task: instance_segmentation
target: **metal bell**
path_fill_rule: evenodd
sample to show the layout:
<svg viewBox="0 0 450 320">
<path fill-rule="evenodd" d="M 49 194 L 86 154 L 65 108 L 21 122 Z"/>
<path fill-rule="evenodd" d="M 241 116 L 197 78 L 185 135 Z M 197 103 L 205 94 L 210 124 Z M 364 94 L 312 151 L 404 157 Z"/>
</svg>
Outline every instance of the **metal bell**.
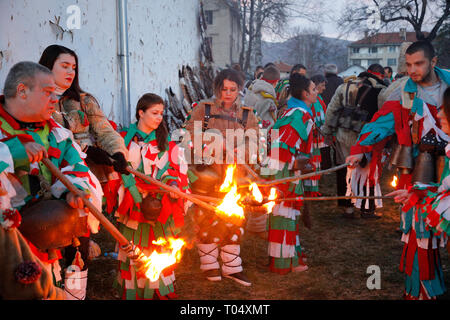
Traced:
<svg viewBox="0 0 450 320">
<path fill-rule="evenodd" d="M 428 152 L 420 152 L 417 158 L 416 157 L 416 161 L 412 175 L 412 183 L 418 182 L 426 184 L 433 182 L 435 182 L 435 161 L 433 155 Z"/>
<path fill-rule="evenodd" d="M 309 173 L 314 171 L 314 168 L 311 163 L 309 158 L 300 154 L 298 154 L 295 156 L 295 160 L 292 169 L 296 171 L 296 170 L 300 170 L 302 174 L 304 174 Z"/>
<path fill-rule="evenodd" d="M 75 238 L 82 236 L 88 231 L 87 219 L 87 215 L 80 217 L 80 209 L 75 209 L 68 205 L 66 201 L 60 200 L 43 200 L 26 208 L 21 210 L 22 222 L 18 230 L 41 251 L 45 251 L 49 249 L 54 249 L 68 246 L 73 244 Z"/>
<path fill-rule="evenodd" d="M 413 168 L 413 164 L 412 147 L 410 146 L 406 146 L 398 144 L 397 144 L 393 150 L 392 155 L 391 153 L 390 165 L 394 167 L 411 169 Z"/>
<path fill-rule="evenodd" d="M 205 194 L 211 194 L 211 192 L 215 192 L 217 188 L 221 183 L 221 176 L 212 166 L 204 165 L 194 165 L 191 169 L 192 173 L 196 175 L 198 179 L 191 184 L 191 189 L 194 193 Z"/>
<path fill-rule="evenodd" d="M 147 195 L 142 201 L 141 206 L 141 211 L 145 219 L 149 221 L 156 221 L 159 216 L 162 209 L 162 204 L 160 200 L 151 195 Z"/>
<path fill-rule="evenodd" d="M 445 156 L 437 156 L 436 159 L 436 178 L 437 178 L 436 182 L 440 182 L 441 180 L 442 174 L 444 170 L 445 166 Z"/>
</svg>

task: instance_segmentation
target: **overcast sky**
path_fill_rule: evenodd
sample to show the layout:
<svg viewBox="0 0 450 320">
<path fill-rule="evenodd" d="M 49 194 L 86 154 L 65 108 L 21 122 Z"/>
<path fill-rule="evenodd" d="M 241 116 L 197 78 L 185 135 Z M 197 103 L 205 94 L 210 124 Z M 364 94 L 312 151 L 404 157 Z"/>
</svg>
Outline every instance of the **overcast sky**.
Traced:
<svg viewBox="0 0 450 320">
<path fill-rule="evenodd" d="M 305 28 L 321 29 L 323 36 L 334 38 L 338 38 L 346 40 L 355 41 L 361 39 L 364 35 L 361 33 L 344 34 L 340 31 L 336 22 L 337 20 L 345 9 L 347 3 L 351 3 L 353 1 L 356 3 L 366 2 L 369 4 L 373 4 L 372 0 L 322 0 L 324 3 L 324 9 L 327 15 L 320 19 L 316 22 L 312 22 L 305 19 L 293 18 L 289 21 L 290 28 L 293 29 L 297 27 L 302 29 Z M 277 35 L 266 34 L 263 36 L 264 40 L 274 42 L 287 40 Z M 411 25 L 403 21 L 398 23 L 395 26 L 391 25 L 396 30 L 404 26 L 409 31 L 413 31 Z M 431 29 L 431 27 L 424 24 L 423 30 Z M 288 35 L 284 35 L 285 38 L 290 36 Z M 382 32 L 387 32 L 387 30 L 382 30 Z M 315 1 L 317 0 L 310 0 Z M 428 15 L 429 9 L 427 15 Z"/>
</svg>

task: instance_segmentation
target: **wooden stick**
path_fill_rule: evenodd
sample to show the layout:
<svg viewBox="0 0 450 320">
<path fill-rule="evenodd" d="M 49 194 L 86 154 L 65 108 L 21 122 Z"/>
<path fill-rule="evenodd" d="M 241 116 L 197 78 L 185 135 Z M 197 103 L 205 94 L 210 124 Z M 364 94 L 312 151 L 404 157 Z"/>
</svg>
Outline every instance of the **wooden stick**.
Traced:
<svg viewBox="0 0 450 320">
<path fill-rule="evenodd" d="M 317 171 L 302 175 L 284 178 L 275 180 L 267 181 L 260 181 L 256 182 L 257 185 L 263 187 L 271 186 L 275 185 L 294 181 L 307 179 L 313 177 L 322 175 L 334 172 L 339 170 L 348 166 L 348 165 L 349 164 L 345 163 L 326 170 Z M 241 188 L 245 188 L 250 186 L 248 185 L 242 185 L 238 187 Z"/>
<path fill-rule="evenodd" d="M 67 188 L 71 192 L 75 195 L 80 197 L 85 205 L 90 211 L 99 221 L 112 236 L 118 241 L 121 246 L 126 247 L 131 244 L 110 221 L 86 198 L 84 193 L 72 184 L 68 178 L 47 158 L 43 158 L 42 161 L 47 167 L 53 175 L 59 179 Z"/>
<path fill-rule="evenodd" d="M 352 199 L 365 199 L 369 200 L 384 199 L 394 199 L 394 197 L 386 196 L 334 196 L 312 197 L 304 197 L 298 196 L 300 197 L 287 198 L 283 198 L 272 200 L 274 201 L 278 203 L 278 202 L 287 201 L 320 201 L 331 200 Z"/>
<path fill-rule="evenodd" d="M 185 193 L 181 191 L 177 188 L 166 185 L 166 184 L 144 174 L 128 166 L 127 171 L 138 177 L 143 180 L 153 184 L 170 192 L 172 192 L 183 198 L 188 200 L 208 210 L 219 213 L 220 214 L 224 214 L 215 207 L 205 202 L 190 194 Z"/>
</svg>

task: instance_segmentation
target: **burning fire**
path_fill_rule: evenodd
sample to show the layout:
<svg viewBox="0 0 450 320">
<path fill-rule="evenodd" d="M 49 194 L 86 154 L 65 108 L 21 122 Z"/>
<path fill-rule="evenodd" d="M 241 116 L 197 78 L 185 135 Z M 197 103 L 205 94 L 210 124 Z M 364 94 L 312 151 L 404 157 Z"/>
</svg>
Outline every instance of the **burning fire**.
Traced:
<svg viewBox="0 0 450 320">
<path fill-rule="evenodd" d="M 226 192 L 230 190 L 233 183 L 234 183 L 233 179 L 234 171 L 236 167 L 236 165 L 229 165 L 226 171 L 226 176 L 224 181 L 220 188 L 219 192 Z"/>
<path fill-rule="evenodd" d="M 275 188 L 271 188 L 270 190 L 270 194 L 269 195 L 268 200 L 273 200 L 263 205 L 266 208 L 267 212 L 267 213 L 271 213 L 273 208 L 275 205 L 276 204 L 275 201 L 274 201 L 277 197 L 276 189 Z"/>
<path fill-rule="evenodd" d="M 256 183 L 252 183 L 249 188 L 252 193 L 253 196 L 256 201 L 260 203 L 263 201 L 263 196 L 258 187 Z"/>
<path fill-rule="evenodd" d="M 238 202 L 241 196 L 237 191 L 237 184 L 233 178 L 234 172 L 236 165 L 229 165 L 226 171 L 226 176 L 224 182 L 220 188 L 220 192 L 228 192 L 223 199 L 222 203 L 216 208 L 223 213 L 227 217 L 232 219 L 235 224 L 241 224 L 245 218 L 243 207 L 239 206 Z"/>
<path fill-rule="evenodd" d="M 393 177 L 392 183 L 391 181 L 391 186 L 395 188 L 396 186 L 397 188 L 398 182 L 398 178 L 395 174 Z"/>
<path fill-rule="evenodd" d="M 143 264 L 143 269 L 146 270 L 145 273 L 146 277 L 152 282 L 157 281 L 162 271 L 168 267 L 178 262 L 181 258 L 181 248 L 185 245 L 185 241 L 182 239 L 169 238 L 167 242 L 164 238 L 160 238 L 156 241 L 151 242 L 157 246 L 162 246 L 164 251 L 171 250 L 171 253 L 167 252 L 159 253 L 155 250 L 149 257 L 143 256 L 140 259 Z"/>
</svg>

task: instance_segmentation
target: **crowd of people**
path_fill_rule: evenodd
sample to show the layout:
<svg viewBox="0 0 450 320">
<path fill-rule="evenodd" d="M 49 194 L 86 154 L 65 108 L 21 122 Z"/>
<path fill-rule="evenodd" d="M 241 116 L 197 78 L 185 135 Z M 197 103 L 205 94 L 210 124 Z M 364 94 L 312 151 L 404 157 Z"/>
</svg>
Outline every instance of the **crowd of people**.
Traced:
<svg viewBox="0 0 450 320">
<path fill-rule="evenodd" d="M 251 286 L 252 282 L 243 270 L 240 245 L 245 229 L 258 234 L 267 241 L 268 269 L 280 275 L 308 270 L 307 256 L 300 240 L 302 227 L 311 228 L 309 205 L 300 198 L 319 196 L 320 171 L 334 166 L 348 164 L 336 172 L 336 196 L 354 198 L 337 200 L 345 218 L 382 219 L 379 180 L 386 165 L 394 165 L 399 176 L 398 190 L 389 194 L 402 204 L 400 229 L 404 246 L 399 268 L 406 276 L 404 297 L 408 299 L 434 299 L 445 292 L 439 248 L 446 246 L 449 227 L 449 174 L 450 72 L 438 67 L 433 45 L 425 41 L 416 41 L 405 50 L 406 72 L 393 77 L 392 68 L 373 63 L 360 75 L 341 79 L 335 64 L 325 64 L 323 74 L 309 75 L 305 65 L 295 65 L 286 79 L 280 79 L 280 72 L 273 63 L 256 67 L 253 78 L 246 83 L 239 66 L 218 71 L 214 80 L 213 97 L 194 103 L 182 129 L 185 149 L 164 124 L 165 105 L 163 98 L 153 93 L 144 93 L 137 102 L 134 123 L 120 128 L 106 118 L 95 96 L 82 90 L 79 83 L 79 61 L 75 51 L 57 44 L 45 48 L 38 63 L 26 61 L 15 64 L 8 73 L 0 100 L 0 256 L 3 264 L 0 285 L 0 299 L 86 299 L 89 263 L 102 249 L 89 237 L 102 227 L 86 205 L 88 200 L 101 212 L 111 215 L 119 232 L 137 250 L 147 256 L 160 249 L 159 241 L 179 238 L 185 227 L 186 218 L 193 221 L 201 272 L 209 282 L 228 278 L 243 286 Z M 229 163 L 214 161 L 219 154 L 231 156 L 237 168 L 236 179 L 243 184 L 253 180 L 273 181 L 279 197 L 289 199 L 278 203 L 266 214 L 246 214 L 246 224 L 238 225 L 191 201 L 187 195 L 222 198 L 220 187 L 224 180 Z M 122 299 L 171 299 L 177 297 L 174 287 L 176 264 L 164 269 L 156 279 L 150 279 L 141 270 L 129 250 L 118 243 L 115 248 L 118 255 L 117 278 L 113 285 Z M 242 146 L 217 148 L 204 137 L 214 132 L 224 140 L 229 131 L 242 132 L 265 132 L 245 147 L 244 164 L 237 163 L 234 156 Z M 47 158 L 83 195 L 72 192 L 46 163 Z M 166 192 L 134 171 L 181 191 Z M 315 172 L 306 179 L 277 180 Z M 261 142 L 267 148 L 266 155 L 261 150 Z M 75 219 L 80 228 L 74 230 Z"/>
</svg>

